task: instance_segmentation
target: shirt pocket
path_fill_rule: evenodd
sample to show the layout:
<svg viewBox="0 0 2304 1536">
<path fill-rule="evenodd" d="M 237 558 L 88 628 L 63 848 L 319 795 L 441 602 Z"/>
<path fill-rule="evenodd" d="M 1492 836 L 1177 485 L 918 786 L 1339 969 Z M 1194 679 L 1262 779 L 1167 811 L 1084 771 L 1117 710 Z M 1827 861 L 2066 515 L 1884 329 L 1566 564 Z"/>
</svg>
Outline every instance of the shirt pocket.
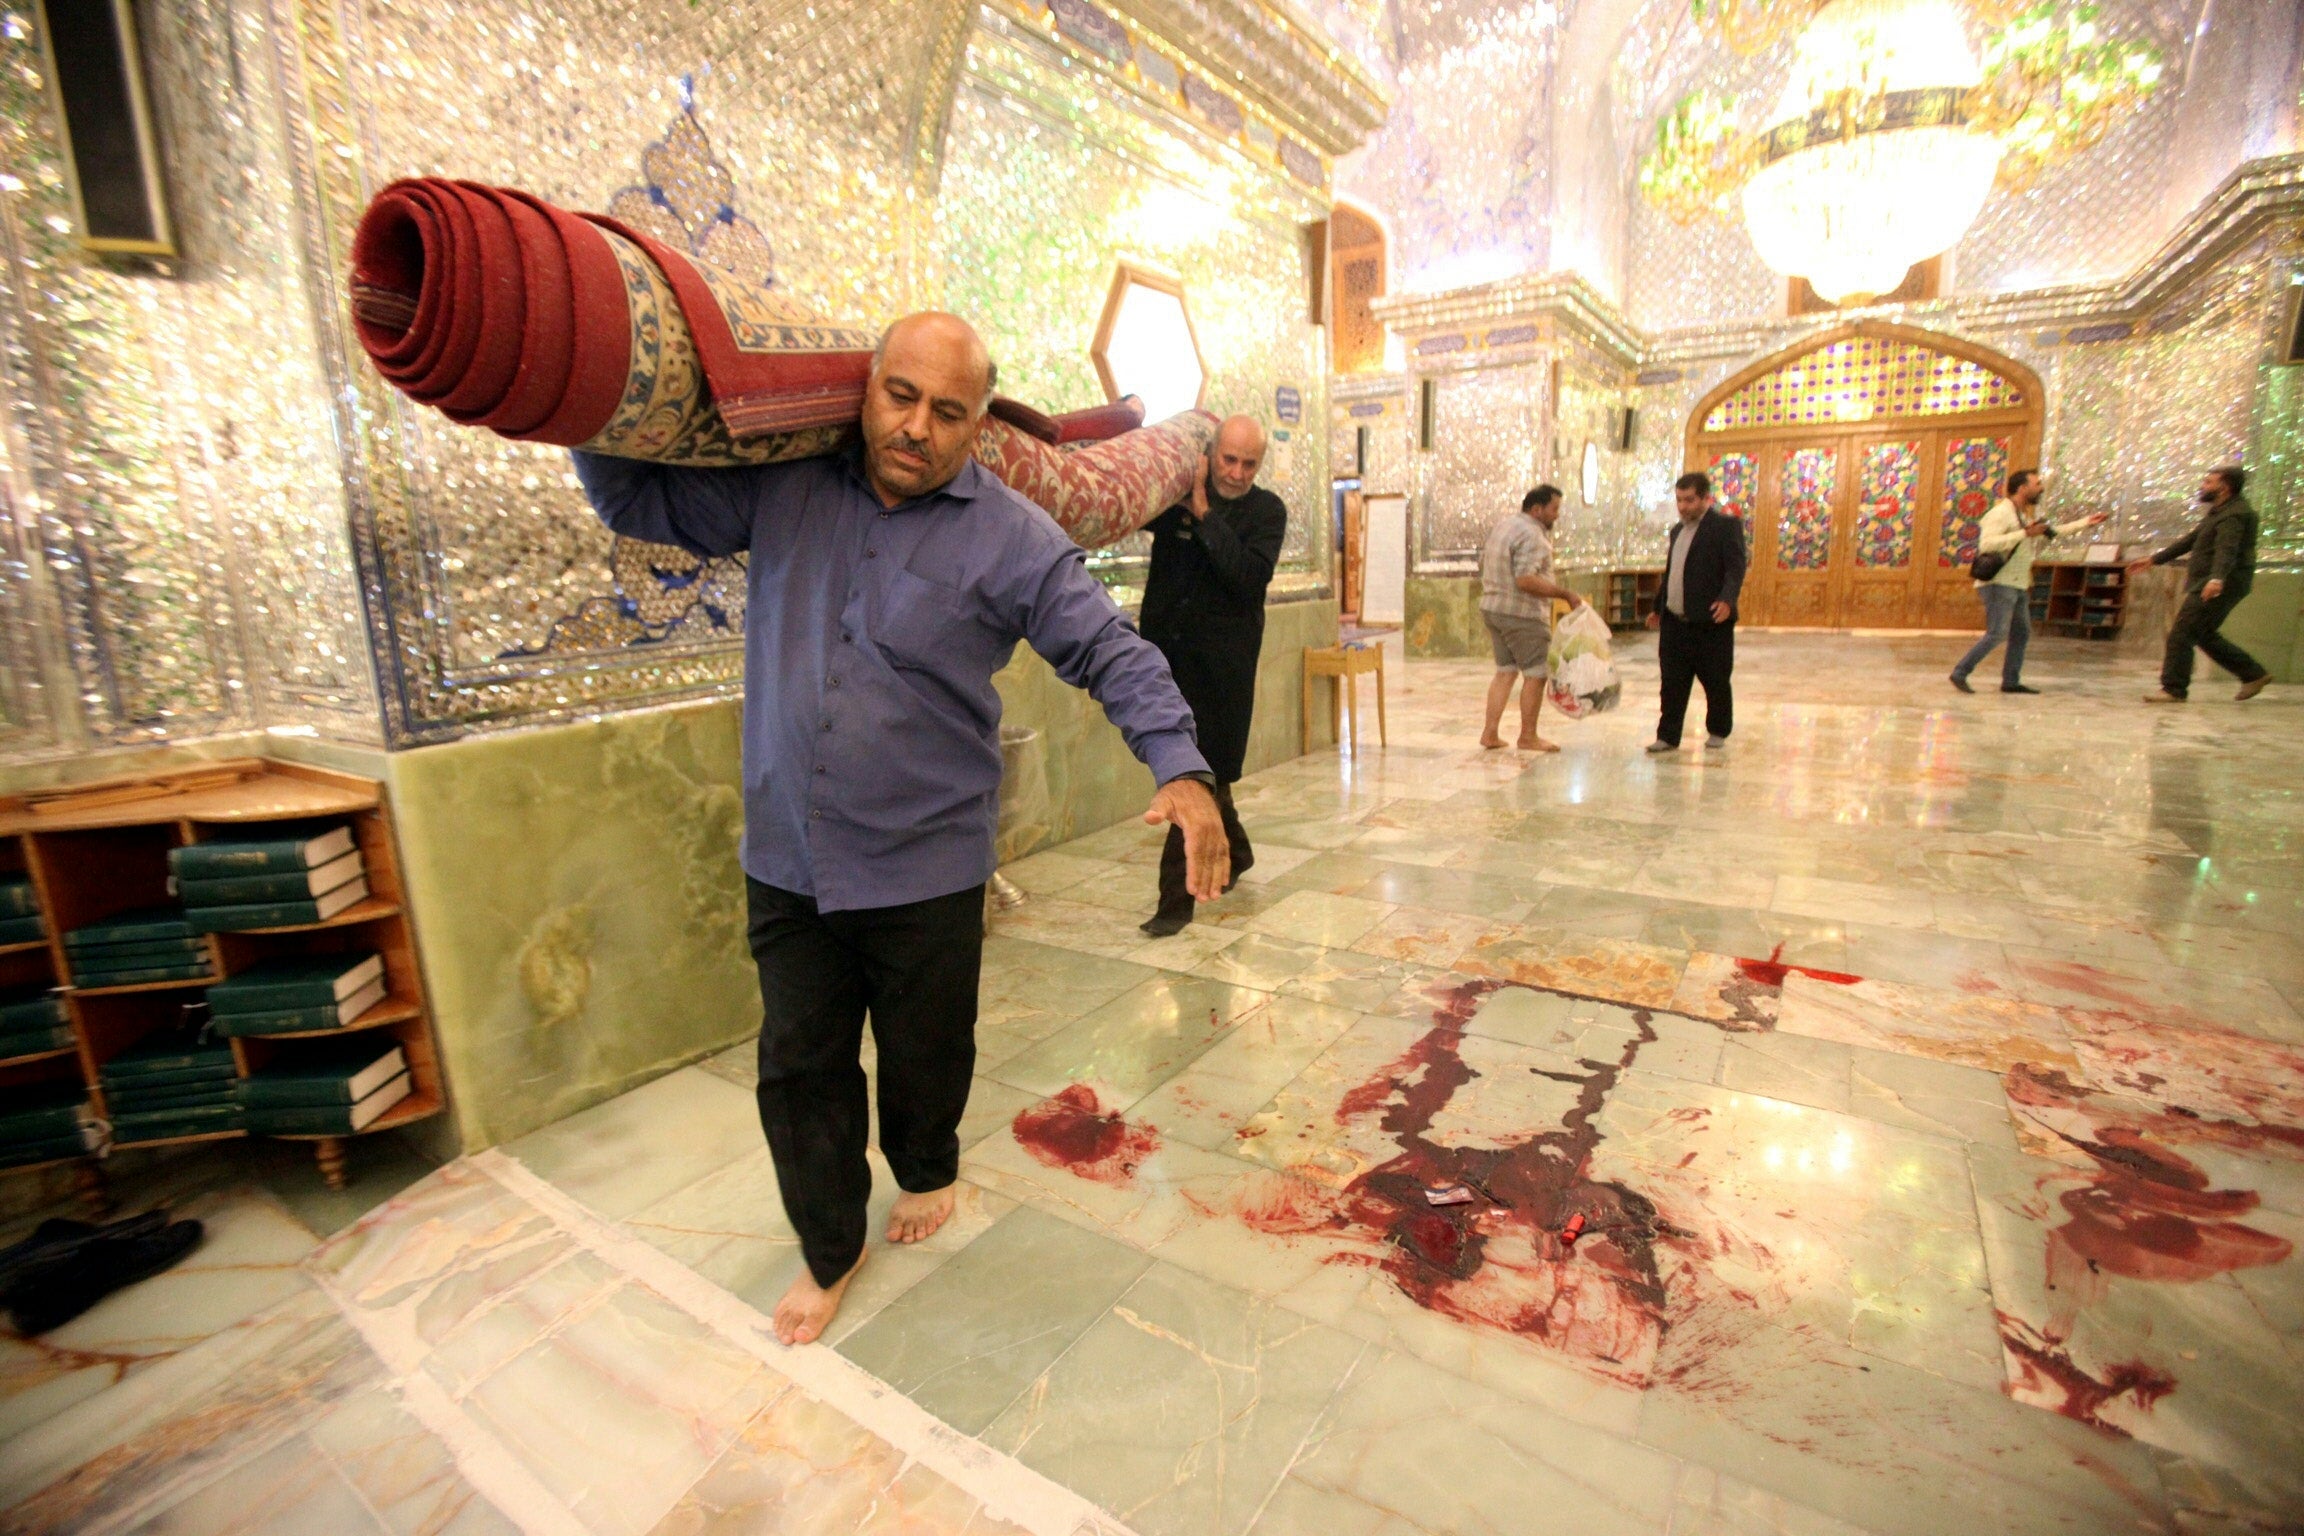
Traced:
<svg viewBox="0 0 2304 1536">
<path fill-rule="evenodd" d="M 988 649 L 990 636 L 978 605 L 968 594 L 925 579 L 899 566 L 890 571 L 873 640 L 892 667 L 963 682 L 966 670 Z"/>
</svg>

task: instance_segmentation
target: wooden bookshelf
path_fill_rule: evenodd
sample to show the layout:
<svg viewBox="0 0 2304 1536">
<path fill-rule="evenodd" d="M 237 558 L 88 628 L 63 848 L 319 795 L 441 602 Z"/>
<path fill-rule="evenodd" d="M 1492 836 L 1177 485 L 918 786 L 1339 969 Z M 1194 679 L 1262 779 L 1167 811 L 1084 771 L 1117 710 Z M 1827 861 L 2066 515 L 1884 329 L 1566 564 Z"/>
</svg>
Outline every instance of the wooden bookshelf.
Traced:
<svg viewBox="0 0 2304 1536">
<path fill-rule="evenodd" d="M 1665 571 L 1658 568 L 1603 571 L 1600 608 L 1603 616 L 1612 629 L 1642 628 L 1661 600 Z"/>
<path fill-rule="evenodd" d="M 2032 569 L 2029 599 L 2033 628 L 2053 635 L 2109 640 L 2117 637 L 2124 623 L 2127 597 L 2127 575 L 2124 565 L 2069 562 L 2036 562 Z"/>
<path fill-rule="evenodd" d="M 235 1068 L 240 1077 L 306 1049 L 313 1039 L 388 1032 L 405 1052 L 412 1093 L 356 1136 L 389 1130 L 441 1112 L 447 1100 L 409 921 L 388 808 L 378 782 L 307 765 L 266 759 L 238 759 L 164 773 L 0 799 L 0 872 L 29 871 L 47 938 L 0 950 L 0 987 L 60 986 L 75 1043 L 68 1048 L 0 1062 L 0 1086 L 75 1080 L 86 1089 L 99 1117 L 108 1117 L 101 1077 L 102 1067 L 154 1032 L 179 1022 L 204 989 L 271 956 L 372 950 L 384 957 L 387 997 L 341 1029 L 230 1039 Z M 203 935 L 212 977 L 114 986 L 74 987 L 63 935 L 75 929 L 139 907 L 170 905 L 168 850 L 205 841 L 266 836 L 267 823 L 350 823 L 369 883 L 368 897 L 321 923 Z M 279 1137 L 315 1142 L 317 1163 L 332 1188 L 344 1183 L 345 1135 Z M 232 1130 L 116 1144 L 140 1148 L 241 1138 L 249 1132 Z M 66 1161 L 97 1169 L 102 1152 Z"/>
</svg>

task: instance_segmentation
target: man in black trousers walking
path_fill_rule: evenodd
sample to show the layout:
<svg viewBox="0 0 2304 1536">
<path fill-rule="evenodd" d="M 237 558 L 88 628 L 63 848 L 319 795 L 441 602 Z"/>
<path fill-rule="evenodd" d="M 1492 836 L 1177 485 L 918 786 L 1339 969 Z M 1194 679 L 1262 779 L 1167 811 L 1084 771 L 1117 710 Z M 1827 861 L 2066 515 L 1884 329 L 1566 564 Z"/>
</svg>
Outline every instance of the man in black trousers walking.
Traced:
<svg viewBox="0 0 2304 1536">
<path fill-rule="evenodd" d="M 1660 631 L 1661 708 L 1657 737 L 1646 750 L 1658 754 L 1678 750 L 1692 683 L 1700 681 L 1705 691 L 1707 749 L 1723 748 L 1733 728 L 1731 676 L 1733 670 L 1735 609 L 1747 566 L 1743 530 L 1738 520 L 1712 506 L 1710 479 L 1703 472 L 1689 472 L 1675 482 L 1675 500 L 1680 519 L 1669 540 L 1666 579 L 1660 603 L 1647 622 Z"/>
<path fill-rule="evenodd" d="M 1230 845 L 1230 875 L 1234 881 L 1253 864 L 1253 851 L 1233 804 L 1230 788 L 1243 774 L 1264 624 L 1265 595 L 1286 535 L 1287 507 L 1275 493 L 1254 484 L 1266 450 L 1265 430 L 1254 417 L 1236 415 L 1224 421 L 1188 503 L 1168 509 L 1151 523 L 1153 545 L 1140 618 L 1140 632 L 1162 652 L 1195 719 L 1199 746 L 1213 773 L 1215 798 Z M 1140 929 L 1153 938 L 1175 934 L 1191 921 L 1197 904 L 1186 882 L 1185 844 L 1171 835 L 1160 863 L 1158 910 Z"/>
<path fill-rule="evenodd" d="M 2167 636 L 2160 690 L 2145 697 L 2148 703 L 2184 702 L 2189 692 L 2195 647 L 2241 680 L 2235 698 L 2245 702 L 2268 686 L 2271 673 L 2243 649 L 2220 633 L 2221 626 L 2251 589 L 2259 517 L 2242 496 L 2247 476 L 2237 464 L 2214 469 L 2204 479 L 2197 495 L 2205 513 L 2193 532 L 2130 569 L 2137 571 L 2188 556 L 2184 599 Z"/>
</svg>

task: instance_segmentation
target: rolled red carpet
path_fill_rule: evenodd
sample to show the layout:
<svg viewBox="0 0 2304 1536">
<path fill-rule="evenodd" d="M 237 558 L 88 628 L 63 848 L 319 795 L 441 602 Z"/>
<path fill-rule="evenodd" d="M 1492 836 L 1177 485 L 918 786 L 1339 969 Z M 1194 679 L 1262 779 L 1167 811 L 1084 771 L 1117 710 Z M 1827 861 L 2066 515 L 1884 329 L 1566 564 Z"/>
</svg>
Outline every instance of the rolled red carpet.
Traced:
<svg viewBox="0 0 2304 1536">
<path fill-rule="evenodd" d="M 373 200 L 354 236 L 351 287 L 355 329 L 374 366 L 409 398 L 507 437 L 655 461 L 708 467 L 763 463 L 830 452 L 858 419 L 875 339 L 865 327 L 824 321 L 755 281 L 719 271 L 603 215 L 572 213 L 515 190 L 431 177 L 394 182 Z M 1053 418 L 1011 401 L 983 427 L 975 455 L 1090 548 L 1123 536 L 1185 496 L 1214 433 L 1215 419 L 1194 411 L 1147 430 L 1133 400 Z"/>
</svg>

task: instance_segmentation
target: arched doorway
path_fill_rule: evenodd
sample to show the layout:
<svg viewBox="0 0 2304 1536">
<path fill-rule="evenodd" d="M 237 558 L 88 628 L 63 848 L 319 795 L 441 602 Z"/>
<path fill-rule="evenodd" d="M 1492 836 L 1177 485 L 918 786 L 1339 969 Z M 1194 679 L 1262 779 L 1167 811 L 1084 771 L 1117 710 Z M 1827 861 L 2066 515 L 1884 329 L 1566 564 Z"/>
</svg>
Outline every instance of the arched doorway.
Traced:
<svg viewBox="0 0 2304 1536">
<path fill-rule="evenodd" d="M 1980 615 L 1965 568 L 1975 551 L 1976 526 L 2011 470 L 2036 463 L 2044 404 L 2039 378 L 2022 364 L 1948 335 L 1860 321 L 1803 341 L 1739 371 L 1699 402 L 1687 424 L 1686 463 L 1710 471 L 1720 504 L 1744 520 L 1752 562 L 1741 605 L 1747 622 L 1796 626 L 1974 629 Z"/>
</svg>

